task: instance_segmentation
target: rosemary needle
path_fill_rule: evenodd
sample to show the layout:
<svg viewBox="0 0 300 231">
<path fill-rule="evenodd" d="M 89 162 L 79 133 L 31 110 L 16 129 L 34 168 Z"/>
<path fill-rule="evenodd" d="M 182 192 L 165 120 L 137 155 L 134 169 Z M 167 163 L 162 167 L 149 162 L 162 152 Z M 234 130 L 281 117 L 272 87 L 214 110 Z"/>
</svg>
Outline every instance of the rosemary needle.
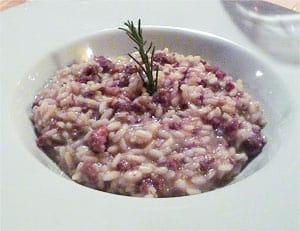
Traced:
<svg viewBox="0 0 300 231">
<path fill-rule="evenodd" d="M 133 22 L 128 20 L 124 25 L 128 28 L 118 28 L 120 29 L 124 31 L 125 31 L 128 36 L 136 45 L 133 49 L 137 50 L 140 56 L 142 61 L 141 62 L 139 61 L 134 57 L 130 54 L 128 54 L 136 63 L 141 69 L 142 70 L 138 73 L 147 91 L 150 95 L 152 95 L 156 92 L 157 88 L 158 78 L 158 66 L 156 69 L 154 66 L 153 59 L 154 57 L 155 47 L 152 42 L 149 45 L 147 49 L 145 48 L 147 43 L 147 42 L 143 37 L 141 25 L 141 21 L 139 18 L 138 22 L 138 26 L 137 29 Z M 154 78 L 153 72 L 155 72 L 155 76 Z M 150 57 L 149 56 L 150 53 Z"/>
</svg>

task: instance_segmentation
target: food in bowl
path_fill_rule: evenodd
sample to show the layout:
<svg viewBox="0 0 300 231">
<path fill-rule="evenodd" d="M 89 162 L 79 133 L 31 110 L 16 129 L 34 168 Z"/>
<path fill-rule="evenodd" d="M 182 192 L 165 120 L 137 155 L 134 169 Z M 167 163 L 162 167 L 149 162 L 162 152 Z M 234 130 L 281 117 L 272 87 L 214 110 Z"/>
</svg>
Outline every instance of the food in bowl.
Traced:
<svg viewBox="0 0 300 231">
<path fill-rule="evenodd" d="M 32 119 L 37 135 L 37 145 L 48 155 L 76 182 L 102 191 L 125 195 L 143 197 L 168 197 L 189 195 L 208 191 L 227 184 L 246 166 L 248 162 L 260 153 L 266 141 L 261 131 L 265 123 L 260 105 L 245 90 L 241 80 L 235 80 L 220 69 L 210 64 L 199 56 L 187 56 L 166 49 L 156 51 L 153 57 L 153 63 L 158 69 L 157 91 L 150 95 L 139 76 L 140 68 L 132 58 L 125 56 L 113 58 L 96 56 L 86 62 L 77 63 L 59 70 L 36 96 L 32 106 Z M 135 52 L 132 57 L 141 58 Z"/>
</svg>

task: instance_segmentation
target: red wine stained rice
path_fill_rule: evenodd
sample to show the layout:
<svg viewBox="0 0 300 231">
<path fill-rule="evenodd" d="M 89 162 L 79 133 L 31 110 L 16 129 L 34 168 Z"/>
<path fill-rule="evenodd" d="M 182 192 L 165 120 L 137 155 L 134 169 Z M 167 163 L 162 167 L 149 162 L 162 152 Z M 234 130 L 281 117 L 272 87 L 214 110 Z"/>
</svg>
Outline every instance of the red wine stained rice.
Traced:
<svg viewBox="0 0 300 231">
<path fill-rule="evenodd" d="M 46 153 L 76 182 L 102 191 L 125 195 L 141 197 L 169 197 L 195 194 L 211 190 L 224 185 L 234 178 L 250 160 L 260 153 L 265 143 L 261 130 L 265 123 L 259 104 L 245 91 L 241 80 L 235 80 L 217 67 L 213 66 L 198 56 L 186 56 L 164 49 L 155 53 L 154 62 L 159 68 L 159 77 L 158 90 L 151 97 L 146 91 L 138 74 L 140 70 L 129 57 L 108 58 L 101 56 L 95 57 L 89 61 L 73 65 L 58 71 L 44 88 L 36 95 L 32 109 L 32 120 L 37 133 L 37 145 Z"/>
</svg>

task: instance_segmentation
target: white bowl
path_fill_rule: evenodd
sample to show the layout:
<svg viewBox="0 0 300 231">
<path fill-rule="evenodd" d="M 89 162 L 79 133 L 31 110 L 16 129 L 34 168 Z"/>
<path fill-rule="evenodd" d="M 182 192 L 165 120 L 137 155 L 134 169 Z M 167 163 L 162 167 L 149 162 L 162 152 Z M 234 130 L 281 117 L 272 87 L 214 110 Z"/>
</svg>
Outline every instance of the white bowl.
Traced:
<svg viewBox="0 0 300 231">
<path fill-rule="evenodd" d="M 86 59 L 92 55 L 117 56 L 126 54 L 133 51 L 133 44 L 122 31 L 115 29 L 105 30 L 82 38 L 50 53 L 38 60 L 19 83 L 16 87 L 10 108 L 11 118 L 8 122 L 14 126 L 13 133 L 16 138 L 15 143 L 24 147 L 22 155 L 27 155 L 29 160 L 25 163 L 16 163 L 15 168 L 17 169 L 22 165 L 28 166 L 28 170 L 39 174 L 31 182 L 33 186 L 42 185 L 41 194 L 48 198 L 46 204 L 33 206 L 38 209 L 41 207 L 54 209 L 58 205 L 57 198 L 63 198 L 68 205 L 58 207 L 56 217 L 63 217 L 64 223 L 72 227 L 83 224 L 80 219 L 88 220 L 98 227 L 109 229 L 128 227 L 144 229 L 165 228 L 169 229 L 180 228 L 195 229 L 201 227 L 225 228 L 227 224 L 233 227 L 243 227 L 243 223 L 237 220 L 243 211 L 251 214 L 255 209 L 254 205 L 240 205 L 248 199 L 247 193 L 254 189 L 251 196 L 255 196 L 257 203 L 261 203 L 262 198 L 255 191 L 274 181 L 276 176 L 272 169 L 281 170 L 280 164 L 281 160 L 280 152 L 284 137 L 288 129 L 288 120 L 292 120 L 289 103 L 290 97 L 285 87 L 276 74 L 254 54 L 245 48 L 220 37 L 203 32 L 179 28 L 146 26 L 143 31 L 147 40 L 153 42 L 158 50 L 167 47 L 172 51 L 185 54 L 199 55 L 213 64 L 218 66 L 236 79 L 243 79 L 247 90 L 262 103 L 268 123 L 263 131 L 267 137 L 268 142 L 260 155 L 250 163 L 231 185 L 207 193 L 184 197 L 155 199 L 143 199 L 120 196 L 90 189 L 56 175 L 64 175 L 48 157 L 36 147 L 34 130 L 29 118 L 30 107 L 35 95 L 54 73 L 58 69 L 75 61 Z M 224 213 L 224 221 L 212 224 L 217 213 Z M 44 218 L 38 215 L 48 227 L 54 227 Z M 176 218 L 176 222 L 170 222 L 164 227 L 165 221 Z M 44 203 L 40 195 L 35 203 Z M 24 172 L 22 177 L 31 176 L 34 174 Z M 177 219 L 183 214 L 187 215 L 184 220 Z M 30 190 L 24 193 L 29 195 Z"/>
<path fill-rule="evenodd" d="M 241 179 L 253 173 L 265 165 L 271 158 L 275 156 L 282 139 L 280 136 L 280 131 L 277 125 L 287 119 L 286 112 L 289 111 L 287 101 L 290 99 L 285 95 L 284 87 L 274 73 L 270 70 L 256 57 L 244 48 L 219 37 L 203 32 L 199 32 L 177 28 L 163 27 L 146 27 L 144 30 L 144 35 L 146 39 L 153 42 L 158 50 L 167 47 L 172 51 L 184 54 L 200 55 L 213 64 L 218 66 L 237 79 L 241 79 L 245 82 L 246 88 L 251 94 L 261 102 L 264 109 L 268 123 L 264 131 L 267 137 L 268 142 L 263 151 L 255 160 L 251 162 L 243 172 L 236 179 Z M 81 61 L 89 59 L 93 55 L 103 55 L 108 57 L 112 57 L 126 54 L 133 51 L 133 45 L 124 32 L 116 29 L 108 29 L 93 35 L 87 36 L 49 54 L 37 63 L 28 73 L 20 84 L 15 97 L 18 103 L 14 105 L 14 114 L 17 127 L 22 128 L 22 132 L 18 133 L 24 144 L 31 153 L 40 161 L 45 165 L 62 175 L 64 175 L 49 158 L 36 147 L 34 131 L 28 117 L 31 104 L 35 95 L 39 89 L 43 87 L 55 71 L 76 61 Z"/>
</svg>

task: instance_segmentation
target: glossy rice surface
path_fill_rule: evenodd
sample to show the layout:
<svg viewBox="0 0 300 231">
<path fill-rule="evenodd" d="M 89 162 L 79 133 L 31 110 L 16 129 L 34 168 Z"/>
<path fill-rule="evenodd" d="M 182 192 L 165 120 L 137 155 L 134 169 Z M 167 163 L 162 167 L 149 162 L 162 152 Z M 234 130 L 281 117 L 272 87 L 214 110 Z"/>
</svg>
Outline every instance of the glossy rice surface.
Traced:
<svg viewBox="0 0 300 231">
<path fill-rule="evenodd" d="M 37 134 L 37 145 L 48 155 L 76 182 L 103 191 L 125 195 L 143 197 L 167 197 L 189 195 L 209 191 L 226 184 L 236 176 L 249 161 L 260 153 L 265 143 L 265 139 L 261 131 L 265 123 L 259 103 L 246 92 L 238 75 L 234 78 L 204 60 L 199 56 L 185 56 L 165 49 L 156 52 L 154 56 L 154 64 L 159 70 L 158 91 L 150 96 L 144 87 L 138 72 L 140 71 L 133 60 L 126 56 L 112 58 L 97 56 L 87 62 L 77 63 L 59 70 L 36 96 L 32 105 L 32 113 L 31 118 Z M 138 59 L 138 54 L 132 54 Z"/>
</svg>

